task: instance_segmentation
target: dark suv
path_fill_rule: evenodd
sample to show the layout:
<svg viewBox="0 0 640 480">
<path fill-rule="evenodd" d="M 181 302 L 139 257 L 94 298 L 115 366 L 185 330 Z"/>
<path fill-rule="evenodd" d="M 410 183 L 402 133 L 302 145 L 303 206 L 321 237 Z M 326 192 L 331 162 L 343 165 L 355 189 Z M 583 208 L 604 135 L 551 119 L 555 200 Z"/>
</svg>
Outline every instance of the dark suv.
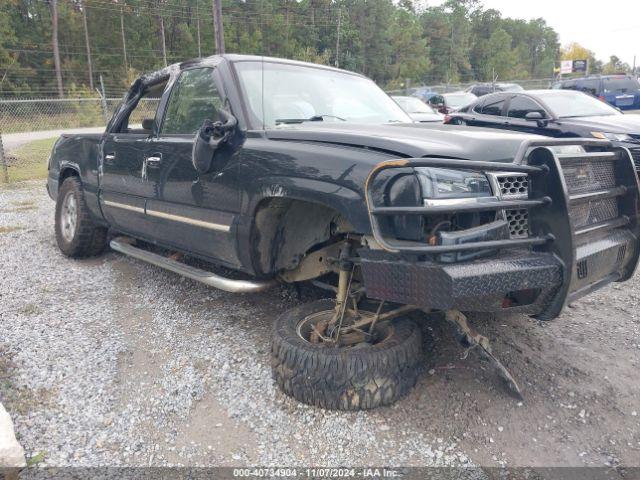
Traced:
<svg viewBox="0 0 640 480">
<path fill-rule="evenodd" d="M 511 83 L 480 83 L 469 86 L 465 91 L 473 94 L 479 97 L 490 93 L 499 92 L 517 92 L 524 91 L 523 87 L 517 84 Z"/>
<path fill-rule="evenodd" d="M 630 75 L 603 75 L 563 80 L 554 84 L 552 88 L 557 89 L 568 89 L 581 91 L 592 95 L 620 109 L 640 109 L 640 83 L 637 79 Z"/>
</svg>

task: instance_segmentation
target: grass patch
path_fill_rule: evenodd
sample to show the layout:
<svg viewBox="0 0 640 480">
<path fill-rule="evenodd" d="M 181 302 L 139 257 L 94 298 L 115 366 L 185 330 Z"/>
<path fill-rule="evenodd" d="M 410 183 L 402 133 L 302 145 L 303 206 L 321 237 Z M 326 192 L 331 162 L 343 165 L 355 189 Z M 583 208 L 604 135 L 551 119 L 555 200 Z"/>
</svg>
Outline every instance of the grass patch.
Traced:
<svg viewBox="0 0 640 480">
<path fill-rule="evenodd" d="M 8 169 L 9 183 L 35 179 L 43 179 L 47 177 L 47 160 L 57 137 L 52 138 L 42 139 L 26 143 L 18 147 L 14 150 L 5 154 L 5 158 L 8 164 Z M 3 175 L 0 171 L 0 185 L 5 185 Z"/>
<path fill-rule="evenodd" d="M 22 229 L 22 227 L 16 226 L 0 226 L 0 234 L 4 234 L 13 232 Z"/>
</svg>

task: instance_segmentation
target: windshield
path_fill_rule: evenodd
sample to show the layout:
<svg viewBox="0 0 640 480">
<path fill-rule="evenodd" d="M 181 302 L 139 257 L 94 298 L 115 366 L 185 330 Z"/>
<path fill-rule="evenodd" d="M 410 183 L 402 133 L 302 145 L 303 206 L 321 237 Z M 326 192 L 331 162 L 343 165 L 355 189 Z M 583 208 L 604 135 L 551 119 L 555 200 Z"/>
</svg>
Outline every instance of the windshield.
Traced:
<svg viewBox="0 0 640 480">
<path fill-rule="evenodd" d="M 310 121 L 366 123 L 412 122 L 405 112 L 383 91 L 372 81 L 361 76 L 326 69 L 270 62 L 237 62 L 235 65 L 253 124 L 267 128 Z"/>
<path fill-rule="evenodd" d="M 451 107 L 462 107 L 467 105 L 473 101 L 477 98 L 474 94 L 468 93 L 462 93 L 460 94 L 449 94 L 445 95 L 447 105 Z"/>
<path fill-rule="evenodd" d="M 640 83 L 636 80 L 632 78 L 624 77 L 619 78 L 604 78 L 603 83 L 604 91 L 608 93 L 635 93 L 635 91 L 640 90 Z"/>
<path fill-rule="evenodd" d="M 426 104 L 418 98 L 412 97 L 393 96 L 392 98 L 396 101 L 405 112 L 410 113 L 437 113 L 430 106 Z"/>
<path fill-rule="evenodd" d="M 505 92 L 517 92 L 524 91 L 523 87 L 517 84 L 505 84 L 501 86 L 501 90 Z"/>
<path fill-rule="evenodd" d="M 602 101 L 584 93 L 571 91 L 550 91 L 541 96 L 541 97 L 555 115 L 560 118 L 581 117 L 593 116 L 614 115 L 621 114 L 617 110 Z"/>
</svg>

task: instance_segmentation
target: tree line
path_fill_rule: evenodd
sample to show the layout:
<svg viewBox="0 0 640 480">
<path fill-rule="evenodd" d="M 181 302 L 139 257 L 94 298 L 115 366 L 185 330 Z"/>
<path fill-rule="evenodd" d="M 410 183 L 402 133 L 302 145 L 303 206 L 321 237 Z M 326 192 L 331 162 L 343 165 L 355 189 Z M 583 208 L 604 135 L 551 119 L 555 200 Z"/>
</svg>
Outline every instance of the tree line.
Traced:
<svg viewBox="0 0 640 480">
<path fill-rule="evenodd" d="M 333 65 L 363 73 L 387 88 L 399 88 L 408 80 L 415 84 L 432 84 L 444 82 L 485 81 L 552 77 L 555 64 L 562 56 L 557 33 L 542 18 L 527 20 L 505 18 L 496 10 L 484 8 L 479 0 L 448 0 L 440 6 L 423 6 L 421 1 L 363 0 L 221 0 L 226 52 L 277 56 Z M 215 54 L 212 0 L 4 0 L 0 5 L 0 96 L 76 96 L 95 93 L 102 83 L 108 95 L 120 95 L 137 75 L 186 59 Z"/>
</svg>

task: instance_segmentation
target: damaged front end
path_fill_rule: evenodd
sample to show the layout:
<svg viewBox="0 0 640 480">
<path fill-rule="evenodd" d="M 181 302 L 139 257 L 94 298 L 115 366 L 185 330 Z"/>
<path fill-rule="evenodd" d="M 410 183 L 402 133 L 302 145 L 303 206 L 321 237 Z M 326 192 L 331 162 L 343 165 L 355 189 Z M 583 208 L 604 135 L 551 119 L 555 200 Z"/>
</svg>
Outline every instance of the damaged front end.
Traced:
<svg viewBox="0 0 640 480">
<path fill-rule="evenodd" d="M 360 249 L 363 279 L 369 297 L 441 310 L 489 311 L 516 310 L 545 319 L 556 318 L 566 304 L 613 281 L 624 281 L 632 275 L 638 262 L 638 183 L 631 157 L 627 149 L 613 149 L 609 143 L 585 139 L 530 141 L 523 143 L 513 163 L 421 158 L 383 162 L 374 168 L 367 179 L 366 196 L 373 236 L 367 248 Z"/>
</svg>

